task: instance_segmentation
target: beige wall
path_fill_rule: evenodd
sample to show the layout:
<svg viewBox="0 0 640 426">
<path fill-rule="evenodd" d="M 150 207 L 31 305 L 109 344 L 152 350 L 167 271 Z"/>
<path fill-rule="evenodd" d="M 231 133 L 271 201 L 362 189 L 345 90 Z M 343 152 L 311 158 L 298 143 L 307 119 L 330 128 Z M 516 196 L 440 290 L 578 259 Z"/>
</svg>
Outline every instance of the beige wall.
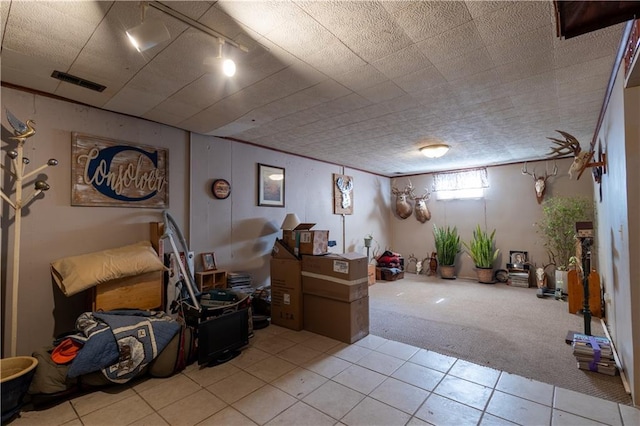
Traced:
<svg viewBox="0 0 640 426">
<path fill-rule="evenodd" d="M 275 239 L 282 237 L 281 225 L 286 213 L 296 213 L 302 222 L 317 224 L 312 229 L 329 230 L 329 238 L 338 244 L 329 251 L 336 252 L 358 251 L 364 253 L 363 240 L 365 234 L 372 233 L 384 246 L 387 242 L 386 216 L 388 212 L 388 179 L 355 170 L 245 144 L 202 135 L 193 135 L 192 154 L 192 184 L 191 207 L 192 216 L 191 247 L 196 253 L 214 251 L 220 268 L 235 271 L 246 271 L 251 273 L 254 287 L 269 283 L 269 256 Z M 285 208 L 257 206 L 257 163 L 285 168 Z M 333 184 L 332 177 L 334 173 L 348 175 L 354 177 L 354 214 L 345 216 L 333 214 Z M 230 197 L 224 200 L 215 199 L 210 192 L 211 182 L 217 178 L 224 178 L 230 182 L 232 190 Z"/>
<path fill-rule="evenodd" d="M 170 211 L 179 224 L 186 227 L 188 215 L 188 133 L 171 127 L 2 87 L 2 159 L 4 167 L 8 166 L 6 153 L 9 127 L 3 109 L 8 108 L 20 120 L 33 119 L 36 123 L 36 134 L 25 143 L 25 156 L 31 160 L 27 172 L 47 162 L 48 158 L 56 158 L 60 165 L 43 171 L 51 188 L 45 195 L 23 210 L 21 238 L 18 315 L 18 354 L 26 355 L 43 345 L 50 344 L 52 336 L 73 329 L 75 319 L 85 308 L 84 294 L 65 298 L 50 278 L 49 264 L 54 259 L 117 247 L 149 238 L 149 222 L 162 220 L 161 210 L 132 208 L 98 207 L 71 207 L 71 132 L 75 131 L 129 142 L 168 148 L 170 165 Z M 3 302 L 3 355 L 9 354 L 13 249 L 13 211 L 6 203 L 2 203 L 2 276 L 1 298 Z M 13 182 L 5 172 L 1 187 L 7 192 Z M 31 192 L 31 183 L 25 192 Z"/>
<path fill-rule="evenodd" d="M 460 200 L 438 201 L 434 193 L 427 205 L 431 212 L 431 220 L 421 224 L 412 216 L 406 219 L 400 219 L 395 213 L 390 220 L 393 236 L 393 249 L 407 257 L 413 253 L 418 259 L 422 259 L 435 250 L 433 238 L 433 225 L 457 227 L 462 240 L 469 241 L 477 224 L 489 231 L 496 229 L 495 240 L 500 253 L 494 268 L 505 268 L 510 250 L 527 251 L 531 262 L 541 267 L 549 262 L 542 240 L 537 233 L 536 222 L 541 218 L 542 206 L 536 202 L 533 177 L 521 174 L 522 164 L 488 167 L 489 188 L 486 189 L 484 200 Z M 569 179 L 567 172 L 571 163 L 570 159 L 557 160 L 558 174 L 548 179 L 545 197 L 577 195 L 591 198 L 593 181 L 590 173 L 584 173 L 580 180 Z M 461 253 L 458 258 L 456 270 L 458 277 L 476 278 L 473 262 L 468 255 Z M 422 193 L 418 188 L 432 188 L 432 174 L 410 177 L 417 193 Z M 544 173 L 545 161 L 527 163 L 528 171 L 536 170 L 537 174 Z M 392 179 L 392 186 L 403 187 L 407 182 L 407 178 Z M 554 161 L 547 161 L 548 169 L 551 174 Z"/>
<path fill-rule="evenodd" d="M 333 252 L 358 251 L 364 253 L 363 240 L 365 234 L 372 232 L 381 245 L 388 245 L 387 218 L 389 186 L 388 179 L 351 169 L 207 136 L 195 135 L 167 126 L 2 87 L 2 106 L 23 120 L 30 118 L 36 121 L 37 134 L 27 142 L 25 153 L 36 167 L 53 157 L 59 160 L 59 166 L 45 170 L 51 190 L 24 211 L 21 236 L 21 258 L 18 315 L 18 354 L 25 355 L 42 346 L 50 344 L 53 336 L 71 330 L 78 315 L 86 309 L 84 293 L 66 298 L 50 278 L 49 263 L 59 258 L 117 247 L 149 238 L 149 222 L 162 220 L 162 211 L 153 209 L 71 206 L 71 132 L 75 131 L 128 142 L 169 148 L 170 210 L 195 253 L 215 251 L 220 268 L 251 272 L 254 287 L 269 283 L 269 255 L 276 237 L 281 237 L 280 226 L 287 212 L 296 212 L 302 221 L 316 223 L 315 229 L 330 230 L 330 238 L 338 243 Z M 13 212 L 6 203 L 2 203 L 2 281 L 3 355 L 9 355 L 11 313 Z M 257 207 L 257 162 L 282 167 L 286 170 L 286 208 Z M 354 215 L 333 215 L 333 172 L 354 176 Z M 209 189 L 214 178 L 225 178 L 232 184 L 232 195 L 226 200 L 214 199 Z M 3 149 L 6 153 L 9 127 L 3 113 Z M 1 188 L 7 189 L 10 181 L 5 173 Z"/>
</svg>

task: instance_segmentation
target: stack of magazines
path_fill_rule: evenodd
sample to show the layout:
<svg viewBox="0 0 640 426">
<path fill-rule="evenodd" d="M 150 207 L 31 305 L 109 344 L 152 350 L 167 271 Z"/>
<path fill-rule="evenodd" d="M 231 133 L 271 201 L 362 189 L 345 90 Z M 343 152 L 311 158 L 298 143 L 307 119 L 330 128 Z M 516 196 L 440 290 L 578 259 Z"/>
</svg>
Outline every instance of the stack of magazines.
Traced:
<svg viewBox="0 0 640 426">
<path fill-rule="evenodd" d="M 576 357 L 578 368 L 610 375 L 616 375 L 618 371 L 615 362 L 611 343 L 608 338 L 599 336 L 591 336 L 579 333 L 575 333 L 573 339 L 573 355 Z"/>
<path fill-rule="evenodd" d="M 253 290 L 251 282 L 251 275 L 245 272 L 227 272 L 227 287 L 235 291 L 240 291 L 247 294 L 252 294 Z"/>
</svg>

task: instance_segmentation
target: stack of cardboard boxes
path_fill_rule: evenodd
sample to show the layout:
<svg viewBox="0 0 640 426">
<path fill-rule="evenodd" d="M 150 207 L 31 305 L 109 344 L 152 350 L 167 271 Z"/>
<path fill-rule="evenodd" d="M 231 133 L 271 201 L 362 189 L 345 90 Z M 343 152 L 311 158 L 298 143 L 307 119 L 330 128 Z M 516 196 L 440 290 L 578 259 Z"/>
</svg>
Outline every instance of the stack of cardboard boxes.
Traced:
<svg viewBox="0 0 640 426">
<path fill-rule="evenodd" d="M 296 330 L 305 329 L 347 343 L 352 343 L 369 334 L 368 263 L 366 256 L 358 253 L 328 254 L 328 231 L 310 231 L 313 225 L 303 224 L 301 229 L 283 232 L 283 240 L 276 240 L 272 251 L 271 268 L 271 320 L 273 324 Z"/>
</svg>

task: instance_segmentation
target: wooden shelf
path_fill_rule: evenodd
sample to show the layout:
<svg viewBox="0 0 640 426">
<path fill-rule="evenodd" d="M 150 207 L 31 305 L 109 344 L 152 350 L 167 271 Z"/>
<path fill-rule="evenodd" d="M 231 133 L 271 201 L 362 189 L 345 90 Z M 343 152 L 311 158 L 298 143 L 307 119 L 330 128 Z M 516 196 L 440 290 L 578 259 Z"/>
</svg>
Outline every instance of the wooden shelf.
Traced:
<svg viewBox="0 0 640 426">
<path fill-rule="evenodd" d="M 227 274 L 226 270 L 215 269 L 217 270 L 196 272 L 196 283 L 200 292 L 205 291 L 210 289 L 219 288 L 227 288 Z"/>
</svg>

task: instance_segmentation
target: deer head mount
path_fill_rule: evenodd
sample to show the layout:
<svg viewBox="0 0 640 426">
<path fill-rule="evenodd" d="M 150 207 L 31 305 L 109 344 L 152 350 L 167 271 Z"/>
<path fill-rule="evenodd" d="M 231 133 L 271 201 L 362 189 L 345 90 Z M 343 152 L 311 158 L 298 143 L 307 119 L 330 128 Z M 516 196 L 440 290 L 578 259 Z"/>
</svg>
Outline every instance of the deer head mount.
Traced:
<svg viewBox="0 0 640 426">
<path fill-rule="evenodd" d="M 396 213 L 400 218 L 405 219 L 409 217 L 413 212 L 413 206 L 407 201 L 407 197 L 413 192 L 413 186 L 409 179 L 409 184 L 402 190 L 400 190 L 394 186 L 392 188 L 392 192 L 396 197 Z"/>
<path fill-rule="evenodd" d="M 336 182 L 337 187 L 340 191 L 342 197 L 341 206 L 344 209 L 348 209 L 351 205 L 351 200 L 350 193 L 353 188 L 353 179 L 346 179 L 342 177 L 339 177 Z"/>
<path fill-rule="evenodd" d="M 574 160 L 570 167 L 568 173 L 571 180 L 573 173 L 578 173 L 577 180 L 587 166 L 593 155 L 593 152 L 589 151 L 582 151 L 579 141 L 575 137 L 568 133 L 562 131 L 556 130 L 559 133 L 564 137 L 564 141 L 556 138 L 546 137 L 558 146 L 551 148 L 551 151 L 547 154 L 553 158 L 562 157 L 571 154 L 574 156 Z"/>
<path fill-rule="evenodd" d="M 421 196 L 415 196 L 412 186 L 410 194 L 410 198 L 415 202 L 415 206 L 414 210 L 416 219 L 423 224 L 431 218 L 431 214 L 426 205 L 426 203 L 430 198 L 431 194 L 426 187 L 425 190 L 427 191 Z"/>
<path fill-rule="evenodd" d="M 537 176 L 534 168 L 533 172 L 527 172 L 526 161 L 521 171 L 523 175 L 529 175 L 533 177 L 534 181 L 534 185 L 536 197 L 538 204 L 542 202 L 546 188 L 546 182 L 548 178 L 557 175 L 557 166 L 554 161 L 554 166 L 552 174 L 549 174 L 546 163 L 545 164 L 545 172 L 544 177 Z"/>
</svg>

